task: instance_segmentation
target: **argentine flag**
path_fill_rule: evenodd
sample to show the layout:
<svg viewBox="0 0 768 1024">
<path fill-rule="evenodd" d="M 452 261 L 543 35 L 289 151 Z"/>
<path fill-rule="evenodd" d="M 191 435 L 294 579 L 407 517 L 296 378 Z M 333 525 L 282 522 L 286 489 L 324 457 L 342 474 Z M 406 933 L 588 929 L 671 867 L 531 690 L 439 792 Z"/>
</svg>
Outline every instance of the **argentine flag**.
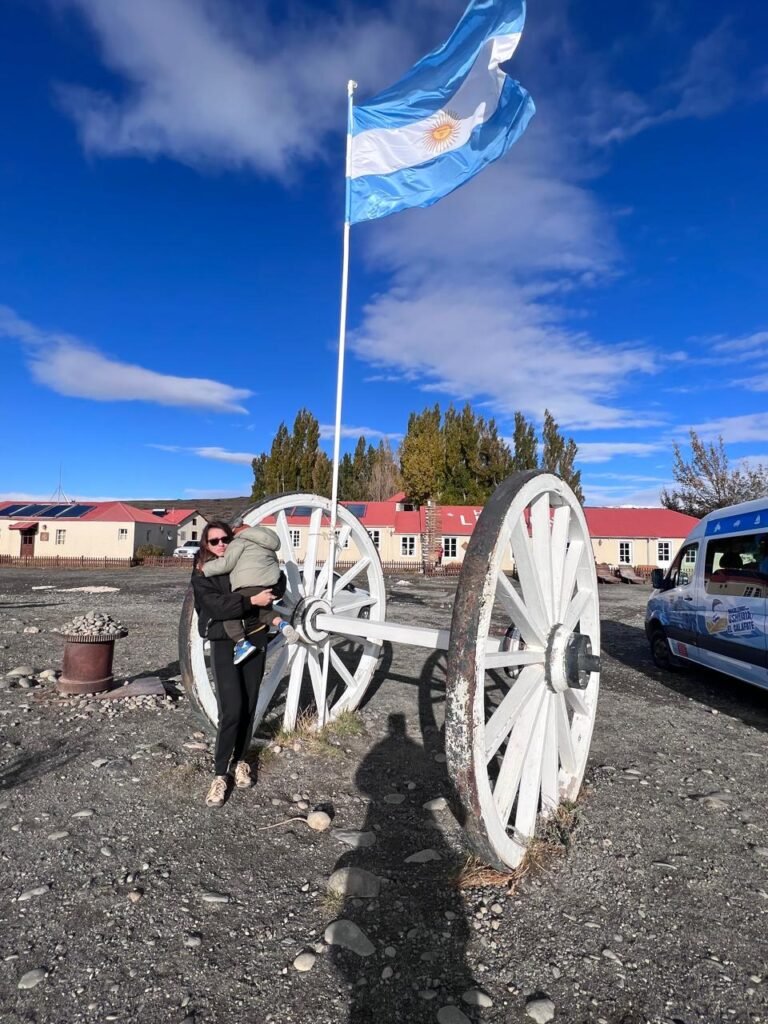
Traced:
<svg viewBox="0 0 768 1024">
<path fill-rule="evenodd" d="M 347 178 L 347 223 L 357 223 L 395 213 L 406 208 L 431 205 L 470 179 L 488 164 L 502 156 L 521 135 L 535 111 L 533 100 L 518 82 L 508 76 L 503 66 L 513 55 L 521 36 L 525 18 L 525 0 L 472 0 L 449 40 L 415 65 L 405 77 L 367 103 L 353 108 Z"/>
</svg>

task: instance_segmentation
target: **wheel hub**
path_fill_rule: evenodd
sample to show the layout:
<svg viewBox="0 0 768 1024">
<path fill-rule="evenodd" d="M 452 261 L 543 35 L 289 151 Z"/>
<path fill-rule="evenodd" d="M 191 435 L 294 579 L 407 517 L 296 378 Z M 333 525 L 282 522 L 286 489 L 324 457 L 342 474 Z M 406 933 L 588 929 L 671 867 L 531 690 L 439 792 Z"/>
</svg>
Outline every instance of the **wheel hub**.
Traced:
<svg viewBox="0 0 768 1024">
<path fill-rule="evenodd" d="M 552 630 L 549 637 L 546 654 L 545 677 L 548 687 L 555 692 L 563 692 L 569 688 L 582 690 L 587 688 L 591 673 L 600 671 L 600 657 L 593 654 L 590 638 L 583 634 L 571 632 L 561 625 L 557 625 Z"/>
<path fill-rule="evenodd" d="M 332 607 L 328 601 L 318 597 L 304 597 L 298 602 L 292 616 L 292 624 L 299 634 L 301 640 L 311 644 L 319 644 L 329 636 L 327 631 L 319 629 L 316 625 L 316 618 L 320 613 L 332 613 Z"/>
</svg>

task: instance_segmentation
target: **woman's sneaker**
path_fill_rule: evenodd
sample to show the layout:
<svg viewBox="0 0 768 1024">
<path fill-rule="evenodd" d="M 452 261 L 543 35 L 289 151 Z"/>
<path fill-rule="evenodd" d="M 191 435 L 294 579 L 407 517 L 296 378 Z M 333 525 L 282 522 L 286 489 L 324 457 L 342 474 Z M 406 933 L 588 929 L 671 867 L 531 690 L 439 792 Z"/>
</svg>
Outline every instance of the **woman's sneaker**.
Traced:
<svg viewBox="0 0 768 1024">
<path fill-rule="evenodd" d="M 238 788 L 250 788 L 253 783 L 251 772 L 251 767 L 249 763 L 245 761 L 238 761 L 235 766 L 235 770 L 234 774 L 235 780 L 235 786 Z"/>
<path fill-rule="evenodd" d="M 226 799 L 229 778 L 225 775 L 215 777 L 209 789 L 206 799 L 206 803 L 208 807 L 215 808 L 222 807 Z"/>
<path fill-rule="evenodd" d="M 249 657 L 252 653 L 256 651 L 256 647 L 246 639 L 237 641 L 234 648 L 233 664 L 237 665 Z"/>
</svg>

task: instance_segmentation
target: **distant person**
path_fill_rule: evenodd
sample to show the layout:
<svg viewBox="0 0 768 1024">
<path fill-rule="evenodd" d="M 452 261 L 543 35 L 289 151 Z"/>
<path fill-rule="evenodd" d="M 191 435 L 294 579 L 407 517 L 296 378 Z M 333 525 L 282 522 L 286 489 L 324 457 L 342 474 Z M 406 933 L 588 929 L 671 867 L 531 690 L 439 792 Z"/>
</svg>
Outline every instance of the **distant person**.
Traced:
<svg viewBox="0 0 768 1024">
<path fill-rule="evenodd" d="M 248 596 L 232 592 L 229 575 L 207 578 L 202 569 L 209 562 L 218 558 L 233 540 L 233 529 L 224 522 L 213 520 L 203 530 L 191 577 L 200 636 L 210 642 L 210 660 L 218 709 L 218 724 L 214 752 L 214 779 L 207 794 L 206 803 L 209 807 L 221 807 L 226 800 L 230 782 L 230 770 L 234 770 L 234 784 L 238 789 L 252 786 L 251 767 L 243 758 L 250 740 L 259 689 L 263 678 L 266 656 L 267 630 L 263 631 L 263 643 L 244 665 L 233 664 L 234 643 L 225 630 L 225 622 L 236 619 L 248 619 L 270 604 L 275 596 L 270 589 L 263 589 L 259 594 Z"/>
<path fill-rule="evenodd" d="M 229 574 L 232 591 L 244 597 L 252 597 L 269 590 L 278 598 L 285 592 L 285 577 L 281 571 L 277 555 L 281 542 L 275 531 L 262 526 L 246 527 L 237 534 L 219 557 L 204 564 L 203 571 L 207 578 Z M 235 666 L 250 657 L 261 645 L 261 634 L 267 635 L 269 624 L 278 629 L 288 643 L 295 643 L 298 638 L 297 632 L 290 624 L 274 613 L 271 603 L 260 609 L 255 617 L 247 619 L 233 619 L 224 621 L 223 626 L 228 636 L 235 641 L 233 659 Z"/>
</svg>

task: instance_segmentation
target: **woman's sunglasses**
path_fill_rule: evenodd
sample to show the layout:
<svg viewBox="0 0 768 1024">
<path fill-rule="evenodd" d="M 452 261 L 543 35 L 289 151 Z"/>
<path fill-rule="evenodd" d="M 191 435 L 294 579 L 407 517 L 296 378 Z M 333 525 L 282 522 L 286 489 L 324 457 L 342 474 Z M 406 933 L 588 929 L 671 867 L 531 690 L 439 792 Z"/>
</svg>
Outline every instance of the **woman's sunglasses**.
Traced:
<svg viewBox="0 0 768 1024">
<path fill-rule="evenodd" d="M 212 538 L 214 539 L 209 538 L 207 543 L 212 546 L 217 546 L 221 544 L 228 544 L 230 540 L 226 537 L 222 536 L 223 537 Z"/>
</svg>

